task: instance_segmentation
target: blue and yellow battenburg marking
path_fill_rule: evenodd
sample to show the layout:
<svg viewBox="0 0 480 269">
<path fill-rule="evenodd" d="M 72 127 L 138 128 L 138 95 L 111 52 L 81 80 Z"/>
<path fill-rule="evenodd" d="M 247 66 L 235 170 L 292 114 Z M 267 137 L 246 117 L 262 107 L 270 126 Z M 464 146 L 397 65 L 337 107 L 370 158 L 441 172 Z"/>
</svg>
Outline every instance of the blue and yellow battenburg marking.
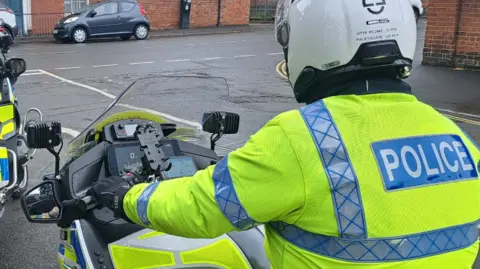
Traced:
<svg viewBox="0 0 480 269">
<path fill-rule="evenodd" d="M 433 135 L 427 136 L 413 137 L 383 141 L 373 143 L 372 147 L 383 181 L 386 190 L 391 191 L 409 188 L 423 187 L 434 184 L 471 179 L 478 179 L 478 172 L 474 161 L 470 153 L 459 135 Z"/>
<path fill-rule="evenodd" d="M 58 259 L 60 266 L 60 268 L 65 269 L 75 268 L 82 269 L 88 269 L 78 238 L 76 227 L 77 224 L 74 222 L 70 228 L 62 230 L 61 233 L 66 232 L 66 238 L 60 242 L 58 252 Z"/>
<path fill-rule="evenodd" d="M 0 187 L 4 186 L 2 185 L 7 185 L 10 179 L 9 163 L 8 158 L 8 152 L 7 148 L 2 145 L 3 140 L 0 140 Z"/>
</svg>

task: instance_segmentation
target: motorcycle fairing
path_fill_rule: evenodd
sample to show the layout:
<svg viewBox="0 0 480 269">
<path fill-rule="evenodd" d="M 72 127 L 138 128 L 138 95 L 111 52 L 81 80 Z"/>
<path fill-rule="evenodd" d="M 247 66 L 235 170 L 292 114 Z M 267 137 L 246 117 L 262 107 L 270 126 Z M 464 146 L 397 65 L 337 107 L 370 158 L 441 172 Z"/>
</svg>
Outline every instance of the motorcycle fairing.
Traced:
<svg viewBox="0 0 480 269">
<path fill-rule="evenodd" d="M 90 269 L 87 265 L 85 261 L 81 244 L 81 241 L 85 241 L 79 239 L 84 236 L 78 232 L 77 227 L 79 225 L 78 221 L 75 221 L 70 228 L 61 230 L 61 239 L 59 245 L 58 254 L 58 258 L 59 264 L 61 269 L 68 269 L 73 268 L 86 269 Z"/>
<path fill-rule="evenodd" d="M 136 268 L 183 268 L 192 266 L 206 268 L 243 269 L 250 269 L 252 268 L 242 251 L 238 246 L 227 234 L 214 239 L 191 239 L 179 237 L 157 232 L 149 229 L 143 229 L 117 241 L 109 244 L 109 251 L 113 261 L 115 268 L 129 269 Z"/>
<path fill-rule="evenodd" d="M 95 225 L 85 220 L 76 220 L 70 228 L 61 230 L 61 242 L 58 252 L 59 263 L 61 269 L 67 269 L 76 268 L 87 269 L 100 268 L 102 264 L 108 268 L 113 268 L 113 262 L 122 264 L 123 260 L 110 261 L 111 253 L 107 242 L 114 242 L 109 245 L 125 247 L 124 242 L 131 242 L 140 241 L 146 254 L 152 248 L 148 240 L 161 241 L 163 247 L 169 248 L 165 252 L 170 251 L 170 246 L 177 246 L 176 250 L 182 249 L 175 252 L 184 252 L 183 259 L 187 264 L 182 264 L 182 256 L 173 254 L 174 260 L 179 258 L 180 262 L 172 266 L 160 268 L 194 268 L 253 269 L 269 269 L 270 265 L 263 248 L 264 235 L 260 229 L 256 228 L 240 232 L 233 232 L 215 239 L 189 239 L 167 235 L 163 233 L 140 228 L 140 226 L 128 224 L 115 225 L 111 227 L 102 225 Z M 234 252 L 227 255 L 244 258 L 235 265 L 231 261 L 224 265 L 220 266 L 219 254 L 224 255 L 224 245 L 229 245 L 226 249 Z M 135 252 L 128 252 L 125 257 L 139 255 Z M 145 260 L 155 259 L 155 254 L 147 257 L 143 256 Z M 129 269 L 133 267 L 117 266 L 116 268 Z M 214 255 L 210 261 L 201 261 L 209 258 L 207 257 Z M 157 268 L 159 267 L 145 266 L 142 268 Z M 135 243 L 127 246 L 135 247 Z M 192 247 L 199 247 L 192 251 Z M 246 263 L 247 267 L 240 267 Z M 195 253 L 200 248 L 199 252 Z"/>
<path fill-rule="evenodd" d="M 16 129 L 19 119 L 17 119 L 15 111 L 15 97 L 12 91 L 12 86 L 8 78 L 3 80 L 3 85 L 2 89 L 0 93 L 0 117 L 1 131 L 0 135 L 6 140 L 12 137 L 16 134 Z"/>
<path fill-rule="evenodd" d="M 6 104 L 0 104 L 0 119 L 1 129 L 0 136 L 2 136 L 4 140 L 7 140 L 16 135 L 16 128 L 15 109 L 13 104 L 8 103 Z"/>
</svg>

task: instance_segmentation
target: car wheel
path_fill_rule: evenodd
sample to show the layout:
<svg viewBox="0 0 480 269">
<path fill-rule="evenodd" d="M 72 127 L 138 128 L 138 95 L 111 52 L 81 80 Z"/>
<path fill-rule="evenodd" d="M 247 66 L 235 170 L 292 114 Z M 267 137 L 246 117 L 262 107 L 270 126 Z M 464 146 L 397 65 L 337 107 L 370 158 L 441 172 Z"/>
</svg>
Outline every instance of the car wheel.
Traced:
<svg viewBox="0 0 480 269">
<path fill-rule="evenodd" d="M 129 40 L 131 37 L 131 35 L 124 35 L 119 37 L 123 40 Z"/>
<path fill-rule="evenodd" d="M 142 24 L 140 24 L 136 26 L 134 30 L 134 35 L 137 40 L 143 40 L 147 38 L 149 33 L 149 30 L 146 25 Z"/>
<path fill-rule="evenodd" d="M 87 37 L 87 33 L 85 29 L 80 27 L 75 29 L 74 30 L 72 34 L 72 38 L 75 43 L 82 43 L 86 41 Z"/>
</svg>

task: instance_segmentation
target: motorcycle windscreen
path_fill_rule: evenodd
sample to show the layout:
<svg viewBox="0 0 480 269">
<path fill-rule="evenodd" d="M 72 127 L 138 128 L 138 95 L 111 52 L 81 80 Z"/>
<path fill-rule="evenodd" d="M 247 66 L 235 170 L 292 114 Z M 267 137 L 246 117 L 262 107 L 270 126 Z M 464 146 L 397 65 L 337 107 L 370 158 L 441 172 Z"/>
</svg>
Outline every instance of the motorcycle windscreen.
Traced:
<svg viewBox="0 0 480 269">
<path fill-rule="evenodd" d="M 220 111 L 226 111 L 240 113 L 246 109 L 242 106 L 236 104 L 244 102 L 242 97 L 231 97 L 229 87 L 226 78 L 192 74 L 194 75 L 161 75 L 138 79 L 115 97 L 99 114 L 82 132 L 69 143 L 68 150 L 71 157 L 81 155 L 96 144 L 89 142 L 98 140 L 104 127 L 119 120 L 132 119 L 138 119 L 161 123 L 172 123 L 176 125 L 176 131 L 168 134 L 169 139 L 177 139 L 204 147 L 210 147 L 206 138 L 207 134 L 202 129 L 201 121 L 203 112 Z M 227 139 L 235 137 L 233 135 L 222 138 L 220 143 L 232 143 Z M 221 144 L 218 148 L 221 150 Z"/>
</svg>

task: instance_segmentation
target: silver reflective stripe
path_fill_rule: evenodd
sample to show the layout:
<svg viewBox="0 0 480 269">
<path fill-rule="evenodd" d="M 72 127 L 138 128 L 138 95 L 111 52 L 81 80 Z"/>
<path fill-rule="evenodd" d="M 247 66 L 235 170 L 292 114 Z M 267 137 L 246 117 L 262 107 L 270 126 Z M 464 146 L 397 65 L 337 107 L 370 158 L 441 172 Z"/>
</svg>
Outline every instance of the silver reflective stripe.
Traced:
<svg viewBox="0 0 480 269">
<path fill-rule="evenodd" d="M 269 224 L 268 225 L 279 233 L 285 240 L 298 247 L 320 255 L 347 261 L 366 262 L 399 261 L 422 258 L 462 249 L 470 246 L 478 240 L 479 232 L 477 228 L 478 222 L 477 222 L 427 232 L 399 237 L 370 239 L 346 239 L 316 234 L 301 229 L 293 225 L 278 222 Z"/>
<path fill-rule="evenodd" d="M 215 198 L 218 206 L 222 212 L 232 225 L 237 228 L 243 230 L 247 230 L 259 224 L 249 216 L 246 210 L 238 199 L 228 167 L 228 156 L 226 156 L 216 164 L 213 174 L 213 180 L 215 188 Z"/>
<path fill-rule="evenodd" d="M 154 182 L 149 185 L 145 188 L 140 196 L 137 200 L 137 213 L 139 218 L 145 226 L 149 226 L 150 224 L 150 220 L 149 222 L 147 211 L 150 197 L 151 197 L 160 183 L 161 182 Z"/>
<path fill-rule="evenodd" d="M 335 208 L 340 237 L 347 238 L 366 238 L 367 232 L 364 211 L 360 194 L 357 177 L 351 163 L 345 146 L 338 130 L 334 123 L 330 113 L 322 100 L 301 108 L 300 111 L 311 133 L 313 139 L 316 145 L 324 167 L 325 172 L 330 184 L 333 202 Z"/>
</svg>

